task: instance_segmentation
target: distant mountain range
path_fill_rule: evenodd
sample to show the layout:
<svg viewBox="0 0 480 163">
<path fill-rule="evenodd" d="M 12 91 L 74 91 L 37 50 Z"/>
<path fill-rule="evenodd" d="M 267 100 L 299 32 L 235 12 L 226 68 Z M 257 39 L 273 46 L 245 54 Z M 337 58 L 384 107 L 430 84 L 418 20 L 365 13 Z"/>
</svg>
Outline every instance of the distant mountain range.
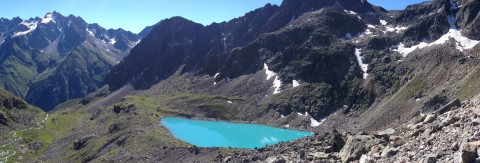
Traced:
<svg viewBox="0 0 480 163">
<path fill-rule="evenodd" d="M 131 32 L 120 29 L 106 29 L 97 24 L 88 24 L 80 17 L 71 15 L 65 16 L 57 12 L 52 12 L 44 16 L 23 20 L 17 17 L 12 19 L 0 18 L 0 86 L 17 95 L 24 98 L 30 103 L 48 111 L 58 104 L 74 98 L 82 97 L 101 86 L 103 77 L 109 72 L 111 68 L 128 54 L 130 49 L 139 43 L 142 37 Z"/>
</svg>

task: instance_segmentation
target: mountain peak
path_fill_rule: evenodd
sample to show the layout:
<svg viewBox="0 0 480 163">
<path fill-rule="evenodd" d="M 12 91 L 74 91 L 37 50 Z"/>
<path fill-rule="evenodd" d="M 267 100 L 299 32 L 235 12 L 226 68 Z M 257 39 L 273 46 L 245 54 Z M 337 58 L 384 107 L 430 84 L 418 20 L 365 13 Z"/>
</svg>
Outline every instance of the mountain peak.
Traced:
<svg viewBox="0 0 480 163">
<path fill-rule="evenodd" d="M 48 13 L 42 18 L 41 23 L 47 24 L 51 22 L 56 23 L 55 20 L 56 16 L 53 14 L 49 12 L 50 13 Z"/>
</svg>

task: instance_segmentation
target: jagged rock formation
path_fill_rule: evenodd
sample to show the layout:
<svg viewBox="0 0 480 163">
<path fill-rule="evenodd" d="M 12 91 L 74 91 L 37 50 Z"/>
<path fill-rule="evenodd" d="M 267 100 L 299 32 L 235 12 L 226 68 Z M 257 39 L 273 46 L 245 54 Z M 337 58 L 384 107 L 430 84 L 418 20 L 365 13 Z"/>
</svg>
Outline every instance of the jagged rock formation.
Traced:
<svg viewBox="0 0 480 163">
<path fill-rule="evenodd" d="M 296 1 L 286 1 L 280 6 L 269 5 L 246 14 L 244 17 L 218 24 L 213 24 L 205 27 L 185 19 L 177 17 L 161 21 L 139 45 L 105 78 L 105 83 L 115 90 L 129 83 L 138 89 L 147 89 L 154 84 L 170 77 L 176 73 L 184 74 L 190 73 L 215 76 L 215 82 L 237 78 L 243 75 L 249 75 L 263 70 L 266 62 L 271 71 L 277 72 L 281 83 L 291 83 L 295 79 L 312 85 L 299 88 L 303 95 L 295 97 L 301 102 L 292 105 L 281 101 L 269 104 L 269 107 L 278 110 L 283 114 L 289 114 L 293 112 L 308 112 L 316 118 L 322 117 L 345 105 L 351 106 L 357 101 L 362 101 L 367 104 L 373 99 L 369 96 L 360 96 L 368 94 L 360 88 L 362 76 L 354 55 L 355 48 L 353 44 L 346 42 L 344 38 L 347 33 L 360 33 L 366 29 L 365 21 L 370 22 L 379 21 L 378 17 L 386 12 L 367 3 L 357 1 L 353 2 L 335 1 L 307 1 L 300 3 Z M 309 92 L 316 90 L 328 93 L 317 94 L 315 99 Z M 377 12 L 364 21 L 359 16 L 366 17 L 371 12 Z M 286 97 L 279 97 L 283 99 L 291 98 L 292 93 Z M 295 106 L 305 106 L 298 110 Z"/>
</svg>

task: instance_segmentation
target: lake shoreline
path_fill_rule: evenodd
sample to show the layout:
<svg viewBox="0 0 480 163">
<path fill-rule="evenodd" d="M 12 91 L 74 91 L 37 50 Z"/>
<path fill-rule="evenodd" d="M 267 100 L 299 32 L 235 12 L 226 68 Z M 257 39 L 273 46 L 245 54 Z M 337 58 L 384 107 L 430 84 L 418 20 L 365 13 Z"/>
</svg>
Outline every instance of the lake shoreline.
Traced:
<svg viewBox="0 0 480 163">
<path fill-rule="evenodd" d="M 215 147 L 228 148 L 254 149 L 277 144 L 283 142 L 287 142 L 300 139 L 306 137 L 314 136 L 315 132 L 309 132 L 297 130 L 273 127 L 261 124 L 240 123 L 221 121 L 214 121 L 190 119 L 182 117 L 163 117 L 160 122 L 171 134 L 174 137 L 195 146 L 207 148 Z M 191 133 L 195 133 L 195 136 L 192 136 Z"/>
</svg>

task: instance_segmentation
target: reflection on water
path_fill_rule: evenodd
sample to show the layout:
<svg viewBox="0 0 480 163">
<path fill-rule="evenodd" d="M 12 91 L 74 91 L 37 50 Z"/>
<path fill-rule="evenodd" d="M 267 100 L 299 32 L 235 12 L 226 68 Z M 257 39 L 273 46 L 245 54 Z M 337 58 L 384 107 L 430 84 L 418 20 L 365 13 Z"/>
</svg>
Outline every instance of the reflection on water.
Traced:
<svg viewBox="0 0 480 163">
<path fill-rule="evenodd" d="M 191 144 L 201 147 L 224 147 L 247 148 L 263 147 L 267 145 L 272 145 L 281 142 L 289 141 L 312 135 L 314 133 L 309 132 L 290 130 L 261 125 L 251 124 L 244 124 L 223 122 L 205 121 L 170 117 L 161 119 L 161 124 L 168 128 L 175 137 Z"/>
</svg>

